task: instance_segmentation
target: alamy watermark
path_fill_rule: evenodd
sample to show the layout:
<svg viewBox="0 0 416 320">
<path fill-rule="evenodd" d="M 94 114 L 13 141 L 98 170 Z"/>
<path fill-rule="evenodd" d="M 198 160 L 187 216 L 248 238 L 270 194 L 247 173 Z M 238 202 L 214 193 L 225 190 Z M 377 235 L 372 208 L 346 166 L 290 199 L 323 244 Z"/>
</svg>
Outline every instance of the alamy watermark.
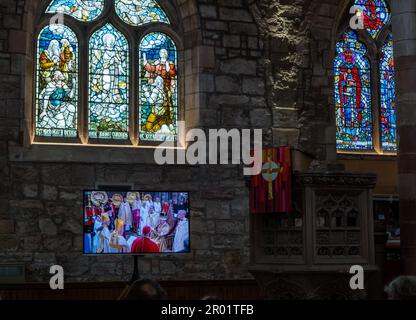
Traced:
<svg viewBox="0 0 416 320">
<path fill-rule="evenodd" d="M 172 142 L 165 142 L 155 149 L 154 156 L 155 162 L 159 165 L 172 165 L 177 164 L 182 165 L 186 164 L 193 165 L 210 165 L 245 164 L 244 175 L 249 176 L 261 174 L 262 164 L 262 129 L 241 129 L 243 130 L 233 129 L 229 130 L 223 129 L 208 129 L 207 132 L 201 129 L 190 129 L 183 138 L 178 140 L 186 145 L 182 145 Z M 179 120 L 179 132 L 185 132 L 185 122 Z"/>
<path fill-rule="evenodd" d="M 356 30 L 363 30 L 364 28 L 364 14 L 361 6 L 360 6 L 355 5 L 350 8 L 350 14 L 354 15 L 350 18 L 350 22 L 349 24 L 351 29 Z"/>
<path fill-rule="evenodd" d="M 49 21 L 49 25 L 51 26 L 56 25 L 64 25 L 64 13 L 62 12 L 58 12 L 54 15 L 53 15 Z"/>
</svg>

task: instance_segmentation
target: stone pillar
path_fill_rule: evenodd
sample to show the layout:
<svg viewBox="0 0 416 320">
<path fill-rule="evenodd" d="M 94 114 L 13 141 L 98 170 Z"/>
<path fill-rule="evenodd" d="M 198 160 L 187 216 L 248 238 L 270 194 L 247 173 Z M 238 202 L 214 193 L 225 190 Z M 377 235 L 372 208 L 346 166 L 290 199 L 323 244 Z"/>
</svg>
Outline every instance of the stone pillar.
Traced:
<svg viewBox="0 0 416 320">
<path fill-rule="evenodd" d="M 416 214 L 415 210 L 416 206 L 416 0 L 392 0 L 392 11 L 393 15 L 392 24 L 393 28 L 395 45 L 394 46 L 397 93 L 396 99 L 398 114 L 398 129 L 400 138 L 399 167 L 400 224 L 401 226 L 401 249 L 403 265 L 405 274 L 416 274 Z"/>
</svg>

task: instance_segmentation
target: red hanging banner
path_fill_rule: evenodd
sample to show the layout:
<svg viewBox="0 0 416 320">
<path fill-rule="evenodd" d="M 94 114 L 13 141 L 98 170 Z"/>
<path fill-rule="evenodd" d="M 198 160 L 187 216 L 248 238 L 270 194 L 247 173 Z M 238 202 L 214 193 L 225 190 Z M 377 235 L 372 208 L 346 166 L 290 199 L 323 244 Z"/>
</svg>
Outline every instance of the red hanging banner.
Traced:
<svg viewBox="0 0 416 320">
<path fill-rule="evenodd" d="M 262 163 L 262 169 L 261 174 L 251 177 L 250 192 L 250 208 L 252 214 L 265 213 L 276 213 L 291 212 L 292 208 L 292 188 L 291 181 L 292 177 L 291 152 L 290 147 L 281 147 L 279 148 L 268 148 L 263 150 Z"/>
</svg>

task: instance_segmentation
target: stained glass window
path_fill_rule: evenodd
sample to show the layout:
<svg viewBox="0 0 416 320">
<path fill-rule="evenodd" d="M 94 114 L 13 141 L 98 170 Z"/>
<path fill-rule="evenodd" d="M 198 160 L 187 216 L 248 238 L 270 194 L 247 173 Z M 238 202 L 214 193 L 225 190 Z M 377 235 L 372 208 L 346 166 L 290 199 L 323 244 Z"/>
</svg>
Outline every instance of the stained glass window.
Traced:
<svg viewBox="0 0 416 320">
<path fill-rule="evenodd" d="M 129 60 L 129 49 L 127 39 L 112 24 L 107 24 L 93 34 L 89 42 L 89 138 L 108 139 L 128 139 L 129 135 Z"/>
<path fill-rule="evenodd" d="M 126 23 L 134 26 L 138 26 L 149 23 L 156 22 L 166 23 L 169 24 L 169 20 L 167 16 L 163 10 L 155 0 L 115 0 L 115 6 L 116 12 L 121 19 Z"/>
<path fill-rule="evenodd" d="M 63 25 L 55 24 L 46 27 L 41 31 L 38 38 L 37 51 L 36 99 L 36 118 L 35 122 L 36 136 L 59 137 L 77 137 L 78 80 L 78 44 L 77 37 L 71 29 Z"/>
<path fill-rule="evenodd" d="M 391 33 L 387 39 L 381 50 L 380 67 L 380 95 L 381 107 L 381 124 L 382 144 L 382 148 L 387 151 L 393 151 L 397 150 L 397 139 L 395 93 L 394 63 L 393 54 L 393 38 Z"/>
<path fill-rule="evenodd" d="M 50 14 L 61 13 L 72 17 L 82 22 L 80 32 L 84 35 L 91 35 L 89 39 L 85 38 L 79 40 L 85 44 L 85 52 L 80 52 L 77 34 L 57 18 L 58 24 L 51 24 L 40 32 L 37 49 L 36 98 L 35 127 L 36 137 L 84 138 L 88 137 L 92 143 L 112 143 L 107 140 L 127 143 L 124 140 L 153 142 L 176 141 L 178 136 L 178 64 L 177 50 L 174 42 L 167 34 L 159 32 L 153 27 L 151 33 L 145 32 L 148 24 L 170 24 L 170 20 L 157 0 L 50 0 L 45 12 Z M 142 38 L 137 38 L 130 44 L 125 35 L 103 15 L 103 11 L 114 12 L 121 21 L 136 28 L 139 33 L 146 35 Z M 130 78 L 132 63 L 130 52 L 131 47 L 138 48 L 138 68 L 134 79 Z M 85 56 L 88 60 L 88 67 L 84 78 L 79 75 L 79 58 Z M 138 90 L 137 100 L 132 101 L 130 90 L 134 85 Z M 40 22 L 46 24 L 51 15 L 46 15 Z M 87 102 L 80 104 L 80 97 L 85 97 Z M 79 83 L 86 83 L 85 88 Z M 133 131 L 138 137 L 132 136 Z"/>
<path fill-rule="evenodd" d="M 360 6 L 363 12 L 364 27 L 374 39 L 376 39 L 386 24 L 390 21 L 391 15 L 386 3 L 384 0 L 355 0 L 355 5 Z"/>
<path fill-rule="evenodd" d="M 143 38 L 140 44 L 140 85 L 139 89 L 140 93 L 139 121 L 140 139 L 144 141 L 173 141 L 177 139 L 178 129 L 177 121 L 178 117 L 177 51 L 175 44 L 171 38 L 163 33 L 156 32 L 148 34 Z"/>
<path fill-rule="evenodd" d="M 46 11 L 48 13 L 63 13 L 71 16 L 78 20 L 83 21 L 92 21 L 99 17 L 103 11 L 104 5 L 104 0 L 53 0 L 48 7 Z"/>
<path fill-rule="evenodd" d="M 344 35 L 342 40 L 337 43 L 337 55 L 334 61 L 335 87 L 336 120 L 337 130 L 337 146 L 339 149 L 360 150 L 368 150 L 373 148 L 372 129 L 372 111 L 370 81 L 370 65 L 366 55 L 367 50 L 364 44 L 358 41 L 358 36 L 356 32 L 352 31 L 347 31 Z"/>
</svg>

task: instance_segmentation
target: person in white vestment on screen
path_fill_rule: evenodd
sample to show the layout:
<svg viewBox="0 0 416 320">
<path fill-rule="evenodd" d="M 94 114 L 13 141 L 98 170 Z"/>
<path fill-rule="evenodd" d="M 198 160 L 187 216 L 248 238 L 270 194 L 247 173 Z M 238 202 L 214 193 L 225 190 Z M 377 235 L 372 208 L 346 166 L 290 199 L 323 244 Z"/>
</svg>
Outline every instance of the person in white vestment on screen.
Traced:
<svg viewBox="0 0 416 320">
<path fill-rule="evenodd" d="M 111 233 L 109 230 L 110 219 L 107 213 L 103 213 L 101 217 L 101 222 L 102 222 L 101 226 L 98 230 L 99 246 L 97 250 L 97 253 L 110 253 L 110 248 L 109 244 L 111 235 Z"/>
<path fill-rule="evenodd" d="M 142 201 L 142 205 L 140 211 L 140 224 L 139 228 L 140 234 L 141 234 L 144 227 L 146 226 L 150 226 L 149 208 L 147 204 L 147 201 Z"/>
<path fill-rule="evenodd" d="M 132 214 L 130 205 L 127 200 L 127 198 L 124 198 L 124 200 L 120 205 L 119 209 L 118 218 L 122 220 L 124 225 L 123 235 L 125 235 L 124 231 L 129 231 L 132 225 Z"/>
<path fill-rule="evenodd" d="M 129 253 L 130 251 L 130 246 L 123 235 L 124 231 L 124 225 L 122 220 L 120 219 L 116 219 L 115 222 L 115 228 L 116 228 L 111 234 L 110 242 L 109 244 L 111 253 Z"/>
<path fill-rule="evenodd" d="M 188 248 L 185 248 L 185 240 L 190 237 L 189 236 L 189 223 L 187 218 L 186 217 L 186 211 L 182 210 L 181 209 L 178 213 L 178 217 L 179 221 L 177 224 L 172 251 L 175 252 L 182 252 L 188 250 Z"/>
</svg>

